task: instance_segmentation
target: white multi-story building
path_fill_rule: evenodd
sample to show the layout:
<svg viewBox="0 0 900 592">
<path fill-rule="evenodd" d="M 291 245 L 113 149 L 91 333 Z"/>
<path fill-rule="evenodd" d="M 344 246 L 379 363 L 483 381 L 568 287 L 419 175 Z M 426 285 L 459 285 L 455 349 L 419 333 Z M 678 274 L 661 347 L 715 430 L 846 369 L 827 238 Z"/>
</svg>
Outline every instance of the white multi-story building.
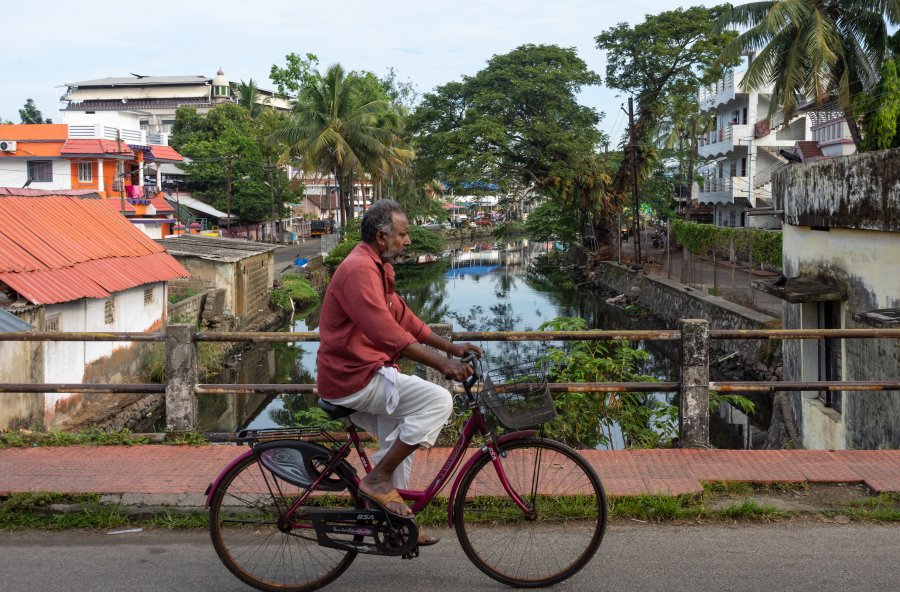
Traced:
<svg viewBox="0 0 900 592">
<path fill-rule="evenodd" d="M 197 76 L 148 76 L 114 77 L 66 83 L 66 92 L 61 99 L 66 104 L 61 110 L 64 123 L 82 123 L 84 115 L 102 116 L 106 120 L 121 113 L 138 120 L 141 130 L 155 134 L 171 134 L 175 121 L 175 111 L 181 107 L 191 107 L 204 114 L 220 103 L 233 101 L 235 97 L 235 85 L 228 81 L 220 68 L 215 77 Z M 257 89 L 257 102 L 282 110 L 288 110 L 292 107 L 290 101 L 269 90 Z"/>
<path fill-rule="evenodd" d="M 712 130 L 700 135 L 698 153 L 700 158 L 708 161 L 701 168 L 699 203 L 714 205 L 714 224 L 722 226 L 763 226 L 772 220 L 767 216 L 745 216 L 747 210 L 772 207 L 771 173 L 787 163 L 779 154 L 780 149 L 792 150 L 796 142 L 810 138 L 810 124 L 807 116 L 800 116 L 787 123 L 779 116 L 770 121 L 769 116 L 772 86 L 751 92 L 742 89 L 742 83 L 746 70 L 746 64 L 742 71 L 729 70 L 725 76 L 714 84 L 700 88 L 698 98 L 702 110 L 711 112 L 714 118 Z"/>
</svg>

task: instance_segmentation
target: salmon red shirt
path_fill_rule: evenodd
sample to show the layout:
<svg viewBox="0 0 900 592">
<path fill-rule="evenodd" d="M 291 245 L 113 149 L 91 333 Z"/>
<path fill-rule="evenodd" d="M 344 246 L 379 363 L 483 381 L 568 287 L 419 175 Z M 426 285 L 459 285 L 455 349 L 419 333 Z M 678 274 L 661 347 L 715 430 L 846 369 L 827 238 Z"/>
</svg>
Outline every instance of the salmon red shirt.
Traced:
<svg viewBox="0 0 900 592">
<path fill-rule="evenodd" d="M 361 241 L 339 266 L 327 288 L 321 312 L 319 325 L 320 345 L 317 356 L 317 387 L 320 397 L 327 399 L 340 398 L 354 393 L 366 386 L 381 367 L 395 363 L 403 349 L 412 343 L 422 342 L 430 336 L 432 330 L 412 312 L 394 290 L 394 270 L 391 264 L 383 262 L 371 246 Z"/>
</svg>

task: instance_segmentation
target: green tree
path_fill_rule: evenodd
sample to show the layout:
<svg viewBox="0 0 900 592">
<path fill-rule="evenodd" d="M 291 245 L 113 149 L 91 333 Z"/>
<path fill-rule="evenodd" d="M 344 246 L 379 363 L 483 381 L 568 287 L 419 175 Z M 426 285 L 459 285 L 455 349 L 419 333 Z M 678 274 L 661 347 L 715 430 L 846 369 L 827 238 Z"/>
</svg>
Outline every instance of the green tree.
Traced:
<svg viewBox="0 0 900 592">
<path fill-rule="evenodd" d="M 669 113 L 667 99 L 673 95 L 695 94 L 699 84 L 716 76 L 712 68 L 728 41 L 735 35 L 731 32 L 716 33 L 714 25 L 726 6 L 709 8 L 695 7 L 674 10 L 646 16 L 644 22 L 633 26 L 621 23 L 596 36 L 597 47 L 607 53 L 606 85 L 634 96 L 636 100 L 634 133 L 636 146 L 634 151 L 639 180 L 655 168 L 649 162 L 656 158 L 657 136 Z M 611 183 L 616 211 L 609 214 L 611 218 L 629 201 L 626 197 L 632 182 L 632 150 L 626 150 Z"/>
<path fill-rule="evenodd" d="M 28 98 L 23 107 L 18 112 L 22 124 L 51 124 L 53 120 L 49 118 L 44 119 L 42 113 L 36 106 L 32 98 Z"/>
<path fill-rule="evenodd" d="M 550 45 L 524 45 L 507 54 L 494 56 L 484 69 L 460 82 L 451 82 L 426 95 L 411 117 L 410 125 L 415 139 L 417 178 L 422 183 L 435 179 L 455 183 L 484 179 L 498 184 L 504 190 L 513 180 L 543 190 L 558 187 L 561 179 L 572 175 L 572 158 L 580 154 L 592 154 L 604 137 L 597 127 L 600 117 L 593 109 L 578 104 L 576 96 L 583 87 L 600 84 L 600 77 L 590 71 L 574 50 Z"/>
<path fill-rule="evenodd" d="M 415 175 L 419 186 L 436 178 L 451 186 L 494 183 L 502 193 L 518 192 L 517 201 L 527 194 L 555 200 L 584 214 L 575 225 L 579 228 L 591 220 L 591 214 L 602 210 L 609 179 L 604 163 L 595 152 L 606 136 L 596 128 L 602 116 L 590 108 L 579 104 L 576 97 L 583 87 L 600 84 L 600 77 L 590 70 L 573 49 L 549 45 L 524 45 L 506 54 L 493 56 L 483 70 L 458 82 L 448 83 L 425 95 L 409 120 L 416 152 Z"/>
<path fill-rule="evenodd" d="M 860 95 L 856 100 L 854 108 L 856 113 L 862 117 L 862 125 L 863 131 L 861 145 L 863 151 L 877 150 L 900 147 L 900 134 L 898 134 L 898 121 L 900 121 L 900 77 L 898 73 L 900 58 L 895 57 L 886 61 L 881 71 L 881 79 L 878 85 L 872 93 Z"/>
<path fill-rule="evenodd" d="M 246 84 L 243 80 L 238 84 L 235 92 L 238 104 L 247 110 L 251 118 L 257 118 L 262 112 L 265 105 L 261 101 L 261 97 L 259 89 L 251 77 Z"/>
<path fill-rule="evenodd" d="M 720 59 L 724 62 L 731 61 L 746 53 L 759 52 L 749 66 L 743 81 L 744 89 L 756 90 L 774 83 L 769 115 L 782 111 L 786 120 L 790 119 L 803 101 L 811 100 L 818 105 L 836 94 L 838 105 L 843 111 L 857 149 L 862 145 L 854 109 L 854 99 L 862 93 L 873 89 L 878 81 L 888 41 L 888 25 L 900 25 L 900 0 L 767 0 L 733 7 L 723 14 L 719 22 L 719 29 L 735 24 L 747 28 L 725 48 Z"/>
<path fill-rule="evenodd" d="M 237 216 L 243 223 L 255 223 L 269 219 L 271 210 L 271 192 L 267 184 L 267 173 L 263 153 L 258 136 L 258 127 L 254 125 L 247 110 L 232 102 L 216 106 L 203 116 L 191 108 L 181 108 L 176 111 L 176 120 L 173 132 L 173 146 L 191 161 L 184 165 L 190 188 L 195 196 L 226 212 L 229 208 L 227 190 L 231 188 L 230 214 Z"/>
<path fill-rule="evenodd" d="M 361 85 L 357 76 L 348 76 L 340 65 L 336 64 L 328 69 L 324 75 L 318 74 L 303 86 L 292 117 L 283 128 L 273 134 L 273 140 L 285 142 L 288 147 L 282 158 L 296 158 L 305 171 L 316 171 L 326 174 L 333 173 L 338 181 L 343 222 L 352 219 L 354 207 L 348 193 L 353 181 L 348 184 L 345 174 L 362 174 L 367 168 L 366 159 L 390 153 L 390 134 L 379 127 L 380 117 L 390 107 L 384 100 L 360 101 Z"/>
<path fill-rule="evenodd" d="M 307 53 L 302 57 L 295 53 L 291 53 L 285 56 L 285 67 L 273 65 L 270 70 L 270 79 L 275 85 L 281 95 L 297 97 L 303 87 L 312 84 L 316 76 L 315 69 L 319 61 L 315 54 Z"/>
</svg>

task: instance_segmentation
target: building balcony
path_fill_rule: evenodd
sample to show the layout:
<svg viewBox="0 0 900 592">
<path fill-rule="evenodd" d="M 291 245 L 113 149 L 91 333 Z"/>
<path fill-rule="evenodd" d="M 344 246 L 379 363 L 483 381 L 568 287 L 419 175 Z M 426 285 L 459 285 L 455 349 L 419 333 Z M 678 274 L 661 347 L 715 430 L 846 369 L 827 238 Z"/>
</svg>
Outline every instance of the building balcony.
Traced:
<svg viewBox="0 0 900 592">
<path fill-rule="evenodd" d="M 753 137 L 753 126 L 749 125 L 734 125 L 730 124 L 722 128 L 702 134 L 699 139 L 698 144 L 698 155 L 702 158 L 709 158 L 722 156 L 735 151 L 736 146 L 747 146 L 747 141 Z"/>
<path fill-rule="evenodd" d="M 698 100 L 702 111 L 706 111 L 727 103 L 735 99 L 736 95 L 741 94 L 740 87 L 746 72 L 744 71 L 736 72 L 729 70 L 722 79 L 710 85 L 700 87 L 698 94 Z"/>
<path fill-rule="evenodd" d="M 700 190 L 697 201 L 701 204 L 726 204 L 735 203 L 736 198 L 749 198 L 748 186 L 749 188 L 748 177 L 706 177 L 700 181 Z"/>
<path fill-rule="evenodd" d="M 120 139 L 123 143 L 130 144 L 168 146 L 168 134 L 149 132 L 137 129 L 118 128 L 101 124 L 92 125 L 69 125 L 69 139 L 100 139 L 115 140 Z"/>
</svg>

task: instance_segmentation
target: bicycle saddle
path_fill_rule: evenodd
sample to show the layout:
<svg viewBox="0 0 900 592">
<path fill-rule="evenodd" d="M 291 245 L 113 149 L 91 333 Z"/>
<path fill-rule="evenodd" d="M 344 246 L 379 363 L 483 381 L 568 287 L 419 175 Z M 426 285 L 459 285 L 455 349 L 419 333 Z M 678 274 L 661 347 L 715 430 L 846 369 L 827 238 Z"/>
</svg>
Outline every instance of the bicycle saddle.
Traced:
<svg viewBox="0 0 900 592">
<path fill-rule="evenodd" d="M 333 404 L 319 397 L 318 402 L 318 407 L 326 412 L 332 419 L 339 419 L 350 415 L 357 411 L 353 409 Z"/>
</svg>

